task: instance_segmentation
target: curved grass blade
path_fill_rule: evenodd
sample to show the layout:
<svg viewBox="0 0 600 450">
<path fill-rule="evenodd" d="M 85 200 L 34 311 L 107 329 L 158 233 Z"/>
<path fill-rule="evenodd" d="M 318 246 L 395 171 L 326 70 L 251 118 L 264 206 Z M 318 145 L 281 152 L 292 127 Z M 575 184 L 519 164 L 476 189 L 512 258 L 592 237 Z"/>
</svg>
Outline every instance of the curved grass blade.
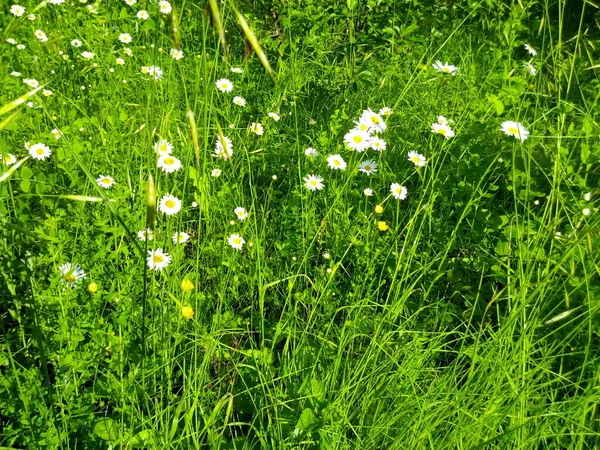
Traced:
<svg viewBox="0 0 600 450">
<path fill-rule="evenodd" d="M 154 229 L 154 225 L 156 213 L 156 193 L 155 186 L 152 174 L 149 172 L 148 176 L 146 192 L 146 203 L 147 207 L 146 224 L 146 228 Z"/>
<path fill-rule="evenodd" d="M 4 173 L 0 176 L 0 182 L 3 182 L 12 176 L 13 173 L 26 161 L 30 158 L 30 156 L 26 156 L 11 167 Z"/>
<path fill-rule="evenodd" d="M 1 107 L 0 108 L 0 115 L 5 114 L 24 103 L 29 98 L 34 95 L 45 86 L 40 84 L 40 86 L 7 104 Z"/>
<path fill-rule="evenodd" d="M 209 7 L 212 15 L 213 23 L 216 28 L 219 35 L 219 39 L 223 48 L 224 54 L 227 55 L 228 51 L 225 38 L 225 34 L 223 26 L 219 9 L 217 4 L 217 0 L 209 0 Z"/>
<path fill-rule="evenodd" d="M 275 74 L 269 63 L 267 57 L 254 33 L 246 21 L 244 17 L 238 10 L 234 8 L 239 23 L 242 28 L 247 39 L 258 56 L 263 66 L 267 72 L 274 80 Z"/>
</svg>

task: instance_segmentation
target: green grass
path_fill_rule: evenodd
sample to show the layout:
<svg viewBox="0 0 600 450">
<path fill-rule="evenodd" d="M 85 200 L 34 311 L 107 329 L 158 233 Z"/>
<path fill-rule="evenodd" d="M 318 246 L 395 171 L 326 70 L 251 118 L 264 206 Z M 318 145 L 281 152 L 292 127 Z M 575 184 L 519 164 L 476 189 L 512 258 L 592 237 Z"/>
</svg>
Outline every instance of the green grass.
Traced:
<svg viewBox="0 0 600 450">
<path fill-rule="evenodd" d="M 19 167 L 0 162 L 0 445 L 4 448 L 433 449 L 597 449 L 600 442 L 599 274 L 598 159 L 600 155 L 597 11 L 591 2 L 500 1 L 464 2 L 366 1 L 300 2 L 173 2 L 174 12 L 162 16 L 154 2 L 104 1 L 92 15 L 82 3 L 40 6 L 33 21 L 25 18 L 37 5 L 23 0 L 27 13 L 16 19 L 2 6 L 1 81 L 0 105 L 8 105 L 31 90 L 21 79 L 34 78 L 54 95 L 32 94 L 33 106 L 0 109 L 0 154 L 26 158 L 25 142 L 47 144 L 53 152 L 47 160 L 26 159 Z M 364 109 L 393 108 L 384 134 L 387 150 L 359 153 L 344 147 L 344 137 Z M 154 145 L 160 138 L 170 141 L 184 168 L 172 174 L 159 170 Z M 74 287 L 65 285 L 58 267 L 67 262 L 80 265 L 88 275 Z M 147 250 L 161 248 L 173 258 L 166 269 L 153 272 L 146 264 Z M 501 132 L 502 121 L 520 121 L 532 133 L 523 143 Z M 182 211 L 169 217 L 155 208 L 165 193 L 182 199 Z M 440 114 L 452 120 L 456 136 L 448 139 L 429 130 Z M 235 150 L 230 160 L 213 157 L 219 134 L 231 138 Z M 325 188 L 311 193 L 302 181 L 309 173 L 323 176 Z M 431 67 L 437 59 L 460 67 L 457 76 L 440 74 Z M 348 164 L 344 172 L 328 168 L 326 157 L 339 153 Z M 379 171 L 369 177 L 356 169 L 365 158 L 377 161 Z M 389 194 L 392 182 L 408 187 L 407 199 L 398 201 Z M 141 73 L 141 66 L 160 66 L 164 76 L 156 81 Z M 214 85 L 218 78 L 230 78 L 235 90 L 222 94 Z M 112 176 L 117 183 L 107 191 L 95 183 L 99 174 Z M 427 164 L 417 168 L 406 157 L 410 150 L 425 155 Z M 247 242 L 240 252 L 226 243 L 234 232 Z M 180 230 L 191 234 L 186 244 L 174 244 L 171 237 Z M 154 241 L 140 241 L 136 232 L 153 227 Z M 185 58 L 176 61 L 168 54 L 179 42 Z M 250 215 L 241 222 L 232 211 L 241 205 Z M 265 126 L 261 137 L 248 130 L 253 121 Z M 46 31 L 48 43 L 34 38 L 35 29 Z M 244 108 L 231 103 L 236 94 L 248 101 Z M 131 33 L 133 43 L 119 43 L 120 33 Z M 308 146 L 319 150 L 315 159 L 303 155 Z M 534 58 L 522 47 L 526 42 L 538 49 Z M 194 283 L 190 293 L 180 289 L 183 279 Z M 145 22 L 135 17 L 141 8 L 151 15 Z M 192 307 L 194 318 L 183 317 L 182 307 Z M 79 56 L 83 50 L 96 54 L 89 62 Z M 532 76 L 523 66 L 530 61 L 538 71 Z"/>
</svg>

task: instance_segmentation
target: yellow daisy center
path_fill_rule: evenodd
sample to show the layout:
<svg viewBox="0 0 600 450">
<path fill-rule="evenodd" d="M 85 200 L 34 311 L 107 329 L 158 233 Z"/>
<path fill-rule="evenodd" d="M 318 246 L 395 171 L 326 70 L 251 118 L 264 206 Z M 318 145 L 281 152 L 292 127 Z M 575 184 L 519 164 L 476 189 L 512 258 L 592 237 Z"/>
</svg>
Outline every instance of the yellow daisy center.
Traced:
<svg viewBox="0 0 600 450">
<path fill-rule="evenodd" d="M 443 72 L 447 73 L 451 70 L 447 67 L 443 67 L 442 70 Z"/>
<path fill-rule="evenodd" d="M 518 134 L 518 129 L 515 127 L 509 127 L 508 129 L 509 133 L 514 134 Z"/>
<path fill-rule="evenodd" d="M 360 143 L 364 140 L 363 139 L 361 136 L 357 135 L 353 137 L 354 142 L 356 143 Z"/>
<path fill-rule="evenodd" d="M 375 116 L 373 116 L 372 115 L 371 120 L 374 124 L 379 124 L 379 118 Z"/>
<path fill-rule="evenodd" d="M 174 159 L 172 158 L 165 158 L 164 161 L 165 164 L 170 165 L 174 164 Z"/>
<path fill-rule="evenodd" d="M 365 165 L 364 168 L 366 171 L 370 171 L 371 170 L 371 166 L 369 165 Z"/>
<path fill-rule="evenodd" d="M 158 264 L 163 262 L 164 261 L 164 257 L 161 255 L 154 255 L 153 260 L 155 264 Z"/>
<path fill-rule="evenodd" d="M 440 134 L 445 135 L 447 133 L 446 129 L 442 128 L 441 127 L 438 131 Z"/>
<path fill-rule="evenodd" d="M 339 166 L 340 165 L 340 161 L 336 160 L 334 160 L 333 163 L 335 166 Z"/>
<path fill-rule="evenodd" d="M 111 180 L 108 178 L 104 178 L 100 181 L 104 184 L 111 184 Z"/>
<path fill-rule="evenodd" d="M 317 180 L 313 180 L 315 179 L 311 180 L 310 181 L 311 186 L 317 186 Z"/>
<path fill-rule="evenodd" d="M 412 156 L 411 158 L 412 162 L 416 163 L 419 162 L 419 157 L 415 156 Z"/>
<path fill-rule="evenodd" d="M 73 273 L 64 275 L 64 278 L 65 282 L 69 282 L 71 283 L 76 281 L 76 277 L 75 274 L 71 274 Z"/>
<path fill-rule="evenodd" d="M 241 242 L 240 238 L 234 238 L 233 240 L 234 244 L 239 245 Z"/>
<path fill-rule="evenodd" d="M 165 202 L 165 206 L 169 207 L 167 208 L 171 208 L 175 207 L 176 203 L 175 200 L 170 199 Z"/>
<path fill-rule="evenodd" d="M 44 153 L 44 149 L 40 148 L 38 148 L 37 150 L 36 148 L 36 153 L 39 155 L 43 155 Z"/>
<path fill-rule="evenodd" d="M 228 85 L 227 83 L 222 83 L 221 86 L 223 89 L 227 89 Z"/>
</svg>

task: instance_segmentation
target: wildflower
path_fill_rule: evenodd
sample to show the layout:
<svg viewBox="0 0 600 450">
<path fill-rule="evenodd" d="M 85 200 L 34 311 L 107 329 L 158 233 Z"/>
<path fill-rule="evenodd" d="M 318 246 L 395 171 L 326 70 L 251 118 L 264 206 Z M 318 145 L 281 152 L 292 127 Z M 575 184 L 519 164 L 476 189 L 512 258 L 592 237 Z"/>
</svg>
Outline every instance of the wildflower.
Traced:
<svg viewBox="0 0 600 450">
<path fill-rule="evenodd" d="M 447 64 L 449 63 L 442 64 L 440 60 L 436 60 L 436 61 L 432 66 L 435 70 L 448 74 L 455 76 L 457 71 L 458 71 L 458 67 L 451 65 Z"/>
<path fill-rule="evenodd" d="M 312 148 L 307 148 L 304 152 L 307 157 L 312 158 L 318 156 L 318 152 L 316 149 Z"/>
<path fill-rule="evenodd" d="M 154 150 L 160 155 L 166 155 L 171 153 L 173 149 L 173 145 L 168 141 L 163 139 L 160 139 L 154 146 Z"/>
<path fill-rule="evenodd" d="M 363 190 L 363 194 L 368 197 L 373 196 L 373 190 L 370 188 L 366 188 Z"/>
<path fill-rule="evenodd" d="M 414 165 L 418 167 L 422 167 L 426 165 L 426 158 L 422 155 L 416 152 L 412 151 L 408 152 L 408 160 L 414 163 Z"/>
<path fill-rule="evenodd" d="M 280 120 L 280 116 L 277 114 L 273 112 L 269 112 L 268 115 L 269 117 L 275 121 L 279 121 Z"/>
<path fill-rule="evenodd" d="M 506 121 L 501 124 L 501 131 L 510 136 L 514 137 L 522 142 L 526 140 L 530 132 L 521 124 L 517 122 L 511 121 Z"/>
<path fill-rule="evenodd" d="M 215 177 L 219 177 L 221 175 L 222 171 L 221 169 L 216 168 L 211 170 L 211 176 Z"/>
<path fill-rule="evenodd" d="M 148 228 L 145 230 L 139 230 L 137 234 L 138 238 L 142 241 L 152 241 L 154 236 L 153 237 L 153 233 L 152 229 Z"/>
<path fill-rule="evenodd" d="M 378 221 L 378 222 L 377 226 L 380 231 L 384 232 L 388 230 L 389 228 L 388 224 L 384 221 Z"/>
<path fill-rule="evenodd" d="M 169 2 L 165 0 L 161 0 L 159 3 L 160 12 L 163 14 L 168 14 L 172 11 L 172 7 L 170 3 Z"/>
<path fill-rule="evenodd" d="M 86 51 L 85 51 L 81 53 L 81 55 L 84 59 L 89 60 L 93 59 L 95 55 L 94 53 Z"/>
<path fill-rule="evenodd" d="M 361 162 L 358 167 L 358 170 L 369 175 L 376 173 L 378 165 L 375 161 L 371 160 L 368 160 Z"/>
<path fill-rule="evenodd" d="M 99 175 L 99 176 L 96 180 L 97 185 L 105 189 L 109 189 L 111 187 L 115 184 L 115 180 L 111 176 Z"/>
<path fill-rule="evenodd" d="M 186 279 L 184 279 L 181 283 L 180 287 L 181 289 L 184 293 L 188 293 L 192 291 L 194 289 L 194 285 L 190 280 Z"/>
<path fill-rule="evenodd" d="M 188 241 L 190 237 L 188 233 L 184 232 L 175 232 L 173 236 L 172 237 L 173 243 L 178 244 L 182 244 Z"/>
<path fill-rule="evenodd" d="M 21 44 L 17 44 L 19 45 L 16 45 L 16 48 L 19 50 L 21 50 L 25 49 L 25 45 Z"/>
<path fill-rule="evenodd" d="M 117 65 L 123 65 L 125 64 L 125 60 L 121 58 L 116 58 L 116 61 L 115 61 Z"/>
<path fill-rule="evenodd" d="M 52 96 L 53 95 L 53 91 L 45 89 L 42 92 L 42 94 L 46 97 Z"/>
<path fill-rule="evenodd" d="M 591 192 L 586 192 L 588 193 L 585 193 L 583 197 L 585 201 L 589 202 L 591 200 L 592 196 Z"/>
<path fill-rule="evenodd" d="M 170 54 L 173 59 L 176 60 L 181 60 L 184 56 L 184 55 L 182 50 L 173 48 L 173 49 L 170 50 Z"/>
<path fill-rule="evenodd" d="M 28 150 L 32 158 L 39 160 L 44 160 L 50 156 L 51 152 L 50 148 L 42 143 L 36 143 L 38 144 L 31 145 Z"/>
<path fill-rule="evenodd" d="M 159 205 L 159 210 L 164 213 L 168 215 L 173 215 L 178 213 L 181 209 L 182 203 L 178 198 L 168 194 L 163 196 L 160 200 Z"/>
<path fill-rule="evenodd" d="M 305 183 L 305 187 L 311 191 L 323 189 L 324 185 L 322 182 L 323 182 L 323 178 L 317 175 L 307 175 L 303 180 Z"/>
<path fill-rule="evenodd" d="M 382 151 L 386 149 L 387 145 L 386 141 L 374 135 L 371 139 L 371 148 L 374 150 L 378 151 Z"/>
<path fill-rule="evenodd" d="M 215 155 L 220 158 L 225 159 L 231 159 L 233 154 L 233 150 L 232 141 L 228 137 L 219 135 L 217 138 L 215 150 Z"/>
<path fill-rule="evenodd" d="M 125 0 L 125 3 L 130 6 L 132 6 L 137 3 L 137 0 Z"/>
<path fill-rule="evenodd" d="M 80 280 L 87 277 L 87 274 L 83 271 L 81 267 L 77 264 L 73 265 L 68 262 L 58 267 L 58 269 L 62 277 L 62 282 L 66 285 L 71 287 L 75 287 Z"/>
<path fill-rule="evenodd" d="M 382 133 L 386 131 L 387 126 L 381 116 L 373 111 L 369 108 L 362 113 L 358 121 L 362 123 L 367 123 L 369 126 L 369 131 L 376 133 Z"/>
<path fill-rule="evenodd" d="M 33 21 L 34 21 L 36 17 L 35 14 L 32 13 L 28 15 L 27 18 L 28 20 Z"/>
<path fill-rule="evenodd" d="M 246 219 L 248 216 L 248 212 L 242 207 L 238 207 L 234 209 L 234 212 L 238 219 L 238 220 L 242 221 Z"/>
<path fill-rule="evenodd" d="M 437 116 L 437 120 L 439 124 L 444 125 L 449 125 L 449 121 L 445 117 L 440 115 L 441 116 Z"/>
<path fill-rule="evenodd" d="M 21 75 L 21 73 L 16 71 L 12 71 L 10 75 L 14 77 L 20 77 Z"/>
<path fill-rule="evenodd" d="M 133 54 L 132 50 L 129 48 L 127 47 L 123 49 L 123 53 L 127 56 L 130 56 L 130 58 Z"/>
<path fill-rule="evenodd" d="M 354 129 L 348 132 L 344 137 L 344 141 L 349 148 L 359 152 L 363 152 L 369 148 L 371 143 L 371 138 L 369 134 L 365 131 Z"/>
<path fill-rule="evenodd" d="M 44 43 L 48 41 L 48 39 L 46 35 L 43 31 L 38 29 L 34 33 L 35 37 L 41 42 Z"/>
<path fill-rule="evenodd" d="M 327 161 L 330 168 L 336 170 L 345 170 L 345 169 L 347 165 L 343 158 L 340 155 L 336 154 L 337 155 L 332 155 L 328 156 Z"/>
<path fill-rule="evenodd" d="M 239 106 L 244 107 L 246 104 L 246 100 L 243 98 L 239 96 L 235 96 L 233 100 L 233 103 Z"/>
<path fill-rule="evenodd" d="M 252 123 L 250 126 L 250 130 L 257 135 L 260 136 L 264 134 L 264 129 L 261 123 Z"/>
<path fill-rule="evenodd" d="M 390 190 L 392 194 L 392 195 L 395 199 L 402 200 L 406 199 L 407 193 L 407 188 L 397 183 L 394 183 L 390 185 Z"/>
<path fill-rule="evenodd" d="M 139 10 L 136 15 L 138 19 L 142 20 L 146 20 L 149 18 L 149 14 L 144 10 Z"/>
<path fill-rule="evenodd" d="M 526 44 L 525 42 L 524 47 L 528 52 L 531 56 L 536 56 L 537 54 L 537 50 L 533 47 L 527 43 Z"/>
<path fill-rule="evenodd" d="M 167 267 L 170 264 L 172 257 L 163 251 L 162 248 L 158 248 L 154 250 L 148 250 L 147 264 L 149 269 L 152 270 L 160 271 Z"/>
<path fill-rule="evenodd" d="M 274 181 L 278 179 L 277 175 L 272 175 L 272 180 L 274 180 Z"/>
<path fill-rule="evenodd" d="M 537 70 L 531 63 L 527 62 L 523 65 L 532 76 L 536 75 Z"/>
<path fill-rule="evenodd" d="M 148 69 L 148 74 L 152 76 L 155 80 L 159 80 L 162 78 L 163 72 L 160 67 L 156 66 L 149 66 Z"/>
<path fill-rule="evenodd" d="M 378 205 L 375 206 L 374 211 L 377 214 L 382 214 L 384 210 L 383 206 L 378 204 Z"/>
<path fill-rule="evenodd" d="M 382 116 L 387 116 L 393 114 L 393 112 L 391 108 L 387 107 L 382 107 L 378 113 L 378 114 Z"/>
<path fill-rule="evenodd" d="M 32 88 L 36 88 L 39 87 L 39 83 L 37 80 L 33 79 L 23 79 L 23 82 Z"/>
<path fill-rule="evenodd" d="M 16 163 L 17 159 L 16 158 L 13 154 L 8 154 L 4 155 L 0 155 L 0 160 L 2 160 L 6 166 L 10 166 Z"/>
<path fill-rule="evenodd" d="M 233 248 L 241 251 L 245 242 L 244 238 L 237 234 L 231 234 L 228 239 L 228 244 Z"/>
<path fill-rule="evenodd" d="M 167 173 L 172 173 L 179 170 L 182 166 L 181 161 L 177 158 L 171 155 L 167 154 L 163 154 L 158 158 L 157 166 Z"/>
<path fill-rule="evenodd" d="M 216 86 L 220 91 L 224 93 L 228 93 L 232 91 L 234 86 L 232 82 L 227 79 L 223 78 L 220 79 L 216 81 Z"/>
<path fill-rule="evenodd" d="M 431 130 L 433 133 L 437 133 L 442 135 L 447 139 L 451 138 L 451 137 L 455 136 L 455 134 L 453 130 L 447 125 L 439 123 L 435 123 L 431 125 Z"/>
<path fill-rule="evenodd" d="M 17 17 L 21 17 L 25 12 L 25 8 L 20 5 L 14 4 L 16 5 L 12 5 L 10 9 L 11 14 L 12 14 Z"/>
<path fill-rule="evenodd" d="M 118 40 L 122 43 L 128 44 L 132 42 L 132 37 L 130 34 L 126 33 L 121 33 L 118 38 Z"/>
<path fill-rule="evenodd" d="M 194 311 L 192 307 L 188 306 L 184 306 L 181 310 L 182 316 L 187 319 L 192 319 L 194 315 Z"/>
<path fill-rule="evenodd" d="M 66 0 L 49 0 L 47 1 L 51 4 L 57 5 L 60 4 L 65 3 Z"/>
<path fill-rule="evenodd" d="M 81 47 L 82 43 L 80 40 L 76 39 L 75 39 L 71 41 L 71 46 L 76 48 Z"/>
<path fill-rule="evenodd" d="M 95 6 L 90 4 L 85 7 L 87 8 L 89 13 L 93 14 L 97 14 L 97 10 L 96 10 Z"/>
<path fill-rule="evenodd" d="M 93 294 L 97 292 L 99 288 L 97 283 L 93 282 L 90 282 L 88 286 L 88 291 Z"/>
<path fill-rule="evenodd" d="M 591 212 L 592 211 L 588 208 L 584 208 L 582 211 L 582 213 L 584 216 L 588 216 Z"/>
<path fill-rule="evenodd" d="M 236 67 L 233 67 L 230 69 L 232 73 L 236 73 L 239 74 L 243 72 L 244 71 L 240 68 Z"/>
</svg>

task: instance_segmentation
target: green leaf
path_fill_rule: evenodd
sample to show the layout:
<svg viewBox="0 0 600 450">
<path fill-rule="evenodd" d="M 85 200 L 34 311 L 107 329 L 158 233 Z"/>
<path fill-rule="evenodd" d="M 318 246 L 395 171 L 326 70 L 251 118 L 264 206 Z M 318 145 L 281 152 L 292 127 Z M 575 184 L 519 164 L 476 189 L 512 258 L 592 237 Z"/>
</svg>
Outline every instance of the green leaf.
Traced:
<svg viewBox="0 0 600 450">
<path fill-rule="evenodd" d="M 319 422 L 315 416 L 310 408 L 307 408 L 302 411 L 302 413 L 296 425 L 296 428 L 306 432 L 310 432 L 318 426 Z"/>
<path fill-rule="evenodd" d="M 152 430 L 142 430 L 132 437 L 130 441 L 129 440 L 129 445 L 134 448 L 142 448 L 146 447 L 148 443 L 152 438 Z"/>
<path fill-rule="evenodd" d="M 119 428 L 118 424 L 112 419 L 108 418 L 104 418 L 99 420 L 94 427 L 94 433 L 99 437 L 104 440 L 109 441 L 118 441 L 120 437 Z"/>
</svg>

